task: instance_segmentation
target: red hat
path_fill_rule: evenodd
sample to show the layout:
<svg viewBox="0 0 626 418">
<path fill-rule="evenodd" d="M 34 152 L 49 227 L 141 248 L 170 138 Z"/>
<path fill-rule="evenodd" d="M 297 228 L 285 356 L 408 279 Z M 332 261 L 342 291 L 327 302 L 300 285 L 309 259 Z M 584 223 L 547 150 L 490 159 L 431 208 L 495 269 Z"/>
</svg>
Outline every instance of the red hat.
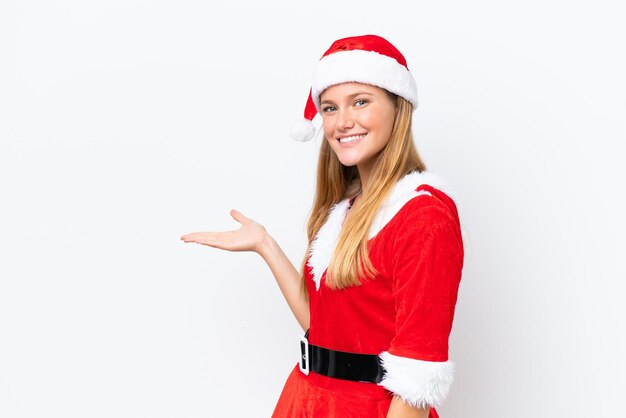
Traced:
<svg viewBox="0 0 626 418">
<path fill-rule="evenodd" d="M 312 85 L 304 112 L 304 119 L 292 127 L 290 136 L 295 140 L 305 142 L 311 140 L 315 134 L 315 128 L 311 122 L 320 109 L 319 95 L 328 87 L 346 82 L 358 82 L 378 86 L 402 97 L 412 103 L 414 110 L 417 106 L 417 89 L 415 81 L 409 70 L 405 59 L 398 49 L 385 39 L 375 35 L 363 35 L 336 40 L 323 55 L 318 63 L 314 72 Z"/>
</svg>

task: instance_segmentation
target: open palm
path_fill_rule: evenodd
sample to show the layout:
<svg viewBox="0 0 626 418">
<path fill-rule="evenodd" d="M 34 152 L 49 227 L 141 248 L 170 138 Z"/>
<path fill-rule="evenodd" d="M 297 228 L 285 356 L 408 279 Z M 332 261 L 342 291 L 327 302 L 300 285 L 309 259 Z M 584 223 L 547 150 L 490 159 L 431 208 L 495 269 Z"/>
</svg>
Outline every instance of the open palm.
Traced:
<svg viewBox="0 0 626 418">
<path fill-rule="evenodd" d="M 246 217 L 235 209 L 231 209 L 230 214 L 237 222 L 241 223 L 241 227 L 237 230 L 233 231 L 215 232 L 195 232 L 184 235 L 179 238 L 185 242 L 193 242 L 229 251 L 258 251 L 266 235 L 266 230 L 262 225 L 251 219 Z"/>
</svg>

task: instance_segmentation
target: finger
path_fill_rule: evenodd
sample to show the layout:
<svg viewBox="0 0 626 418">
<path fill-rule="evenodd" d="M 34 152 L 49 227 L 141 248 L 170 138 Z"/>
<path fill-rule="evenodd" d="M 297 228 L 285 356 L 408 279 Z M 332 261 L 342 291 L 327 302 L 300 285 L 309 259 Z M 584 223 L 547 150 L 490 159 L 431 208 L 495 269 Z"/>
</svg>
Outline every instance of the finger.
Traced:
<svg viewBox="0 0 626 418">
<path fill-rule="evenodd" d="M 240 212 L 235 209 L 231 209 L 230 214 L 235 220 L 242 224 L 249 220 L 248 219 L 247 217 L 246 217 Z"/>
<path fill-rule="evenodd" d="M 229 250 L 232 248 L 234 240 L 234 235 L 237 231 L 226 231 L 224 232 L 200 232 L 189 234 L 186 242 L 192 242 L 216 248 Z"/>
<path fill-rule="evenodd" d="M 212 235 L 215 233 L 205 232 L 196 232 L 188 234 L 187 234 L 181 237 L 182 240 L 186 242 L 195 242 L 199 243 L 210 242 L 212 241 Z"/>
<path fill-rule="evenodd" d="M 196 240 L 194 242 L 216 248 L 226 250 L 233 250 L 235 242 L 234 236 L 236 232 L 232 231 L 222 232 L 208 233 L 204 235 Z"/>
<path fill-rule="evenodd" d="M 180 239 L 185 242 L 189 242 L 193 241 L 193 238 L 194 234 L 188 234 L 181 236 Z"/>
</svg>

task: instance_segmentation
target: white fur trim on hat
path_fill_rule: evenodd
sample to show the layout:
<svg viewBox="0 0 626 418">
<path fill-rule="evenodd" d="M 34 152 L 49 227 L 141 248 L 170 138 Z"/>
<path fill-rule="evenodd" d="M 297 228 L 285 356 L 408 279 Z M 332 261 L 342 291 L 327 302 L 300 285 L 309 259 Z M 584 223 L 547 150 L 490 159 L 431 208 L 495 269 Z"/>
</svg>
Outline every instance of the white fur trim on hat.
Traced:
<svg viewBox="0 0 626 418">
<path fill-rule="evenodd" d="M 319 95 L 328 87 L 346 82 L 358 82 L 378 86 L 403 97 L 412 103 L 414 110 L 417 106 L 417 89 L 415 81 L 409 70 L 393 58 L 373 51 L 357 50 L 336 52 L 324 57 L 318 63 L 314 73 L 312 87 L 312 97 L 319 112 L 320 110 L 320 102 Z"/>
<path fill-rule="evenodd" d="M 398 395 L 411 406 L 422 408 L 440 405 L 448 395 L 450 387 L 454 379 L 454 363 L 450 361 L 436 362 L 420 360 L 393 355 L 386 351 L 379 355 L 385 373 L 379 385 Z"/>
</svg>

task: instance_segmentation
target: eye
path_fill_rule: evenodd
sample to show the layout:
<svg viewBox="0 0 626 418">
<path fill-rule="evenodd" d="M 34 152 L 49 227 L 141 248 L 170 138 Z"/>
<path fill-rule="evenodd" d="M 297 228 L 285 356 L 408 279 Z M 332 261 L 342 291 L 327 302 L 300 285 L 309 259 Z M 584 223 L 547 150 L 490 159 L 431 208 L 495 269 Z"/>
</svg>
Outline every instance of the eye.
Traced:
<svg viewBox="0 0 626 418">
<path fill-rule="evenodd" d="M 355 101 L 355 106 L 360 107 L 368 103 L 368 100 L 364 99 L 359 99 Z"/>
<path fill-rule="evenodd" d="M 335 110 L 335 107 L 331 106 L 326 106 L 322 108 L 322 111 L 326 113 L 330 112 Z"/>
</svg>

